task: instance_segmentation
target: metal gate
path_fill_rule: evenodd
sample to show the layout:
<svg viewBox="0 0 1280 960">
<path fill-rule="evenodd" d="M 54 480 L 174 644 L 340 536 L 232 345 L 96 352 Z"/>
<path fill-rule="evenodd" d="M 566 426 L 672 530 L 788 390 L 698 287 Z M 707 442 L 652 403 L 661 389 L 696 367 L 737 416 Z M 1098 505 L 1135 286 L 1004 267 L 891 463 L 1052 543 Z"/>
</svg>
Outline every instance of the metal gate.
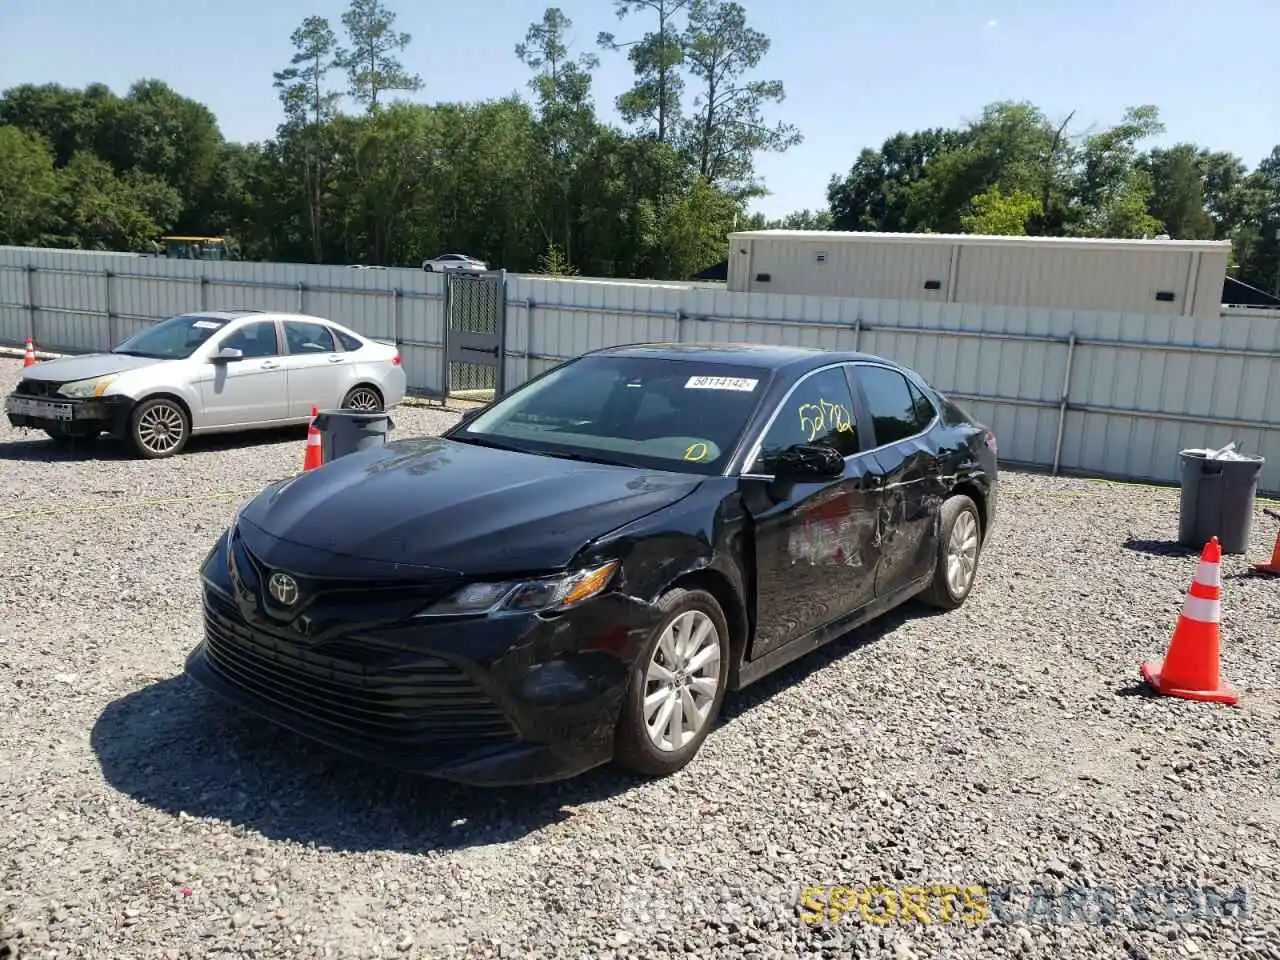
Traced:
<svg viewBox="0 0 1280 960">
<path fill-rule="evenodd" d="M 502 394 L 506 303 L 506 275 L 504 270 L 484 273 L 453 271 L 445 272 L 445 395 L 467 399 L 490 400 Z"/>
</svg>

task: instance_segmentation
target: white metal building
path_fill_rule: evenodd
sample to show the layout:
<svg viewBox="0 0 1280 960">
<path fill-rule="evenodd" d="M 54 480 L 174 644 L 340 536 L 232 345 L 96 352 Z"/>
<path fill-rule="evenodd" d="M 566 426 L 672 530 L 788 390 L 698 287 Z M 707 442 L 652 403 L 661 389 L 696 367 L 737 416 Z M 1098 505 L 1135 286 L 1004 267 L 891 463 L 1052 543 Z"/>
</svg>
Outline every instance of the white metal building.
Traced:
<svg viewBox="0 0 1280 960">
<path fill-rule="evenodd" d="M 1207 317 L 1219 317 L 1223 285 L 1231 249 L 1230 241 L 1135 240 L 967 235 L 765 230 L 729 234 L 728 291 L 997 305 L 1003 306 Z"/>
</svg>

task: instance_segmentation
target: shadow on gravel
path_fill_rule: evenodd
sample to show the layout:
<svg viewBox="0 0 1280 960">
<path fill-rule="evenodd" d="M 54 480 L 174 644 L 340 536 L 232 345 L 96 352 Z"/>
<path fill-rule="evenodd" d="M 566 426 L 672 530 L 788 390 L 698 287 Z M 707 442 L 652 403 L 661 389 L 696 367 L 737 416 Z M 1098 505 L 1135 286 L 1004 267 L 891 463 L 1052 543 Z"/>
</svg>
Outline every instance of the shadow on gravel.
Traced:
<svg viewBox="0 0 1280 960">
<path fill-rule="evenodd" d="M 389 851 L 417 853 L 433 849 L 458 849 L 512 841 L 572 815 L 568 808 L 622 793 L 639 781 L 606 767 L 560 784 L 486 790 L 430 780 L 382 768 L 314 744 L 224 704 L 182 674 L 144 687 L 109 704 L 93 726 L 91 744 L 107 782 L 119 791 L 163 812 L 215 819 L 256 831 L 267 837 L 341 851 Z"/>
<path fill-rule="evenodd" d="M 1150 540 L 1129 538 L 1122 545 L 1124 549 L 1156 556 L 1169 557 L 1186 557 L 1200 552 L 1199 550 L 1181 545 L 1177 541 L 1161 540 Z"/>
<path fill-rule="evenodd" d="M 565 782 L 514 788 L 478 789 L 403 774 L 321 747 L 227 705 L 181 674 L 143 688 L 109 704 L 93 726 L 91 744 L 107 782 L 117 790 L 163 812 L 215 819 L 256 831 L 267 837 L 342 851 L 386 850 L 415 853 L 433 849 L 457 849 L 512 841 L 556 822 L 569 820 L 574 806 L 606 800 L 645 781 L 608 766 Z M 730 697 L 718 726 L 726 726 L 784 689 L 914 618 L 941 613 L 922 604 L 908 603 Z"/>
<path fill-rule="evenodd" d="M 47 462 L 124 461 L 137 459 L 131 449 L 123 442 L 107 437 L 94 439 L 57 442 L 34 433 L 29 441 L 0 442 L 0 461 L 23 462 Z M 177 457 L 269 445 L 305 439 L 307 428 L 303 426 L 192 437 L 187 446 Z"/>
<path fill-rule="evenodd" d="M 1157 699 L 1157 695 L 1145 682 L 1139 681 L 1134 682 L 1118 688 L 1114 691 L 1117 696 L 1124 697 L 1141 697 L 1145 699 Z"/>
</svg>

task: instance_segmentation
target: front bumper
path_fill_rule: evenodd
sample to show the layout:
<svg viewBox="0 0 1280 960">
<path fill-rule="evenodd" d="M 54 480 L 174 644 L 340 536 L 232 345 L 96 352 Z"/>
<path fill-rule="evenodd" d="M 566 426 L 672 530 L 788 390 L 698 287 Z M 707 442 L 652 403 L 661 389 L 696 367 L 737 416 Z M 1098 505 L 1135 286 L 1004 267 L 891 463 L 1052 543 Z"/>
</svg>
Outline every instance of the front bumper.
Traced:
<svg viewBox="0 0 1280 960">
<path fill-rule="evenodd" d="M 603 595 L 573 611 L 552 617 L 528 615 L 432 622 L 411 617 L 429 601 L 402 589 L 379 591 L 340 591 L 299 605 L 299 616 L 287 621 L 263 603 L 260 587 L 277 567 L 266 568 L 224 534 L 203 566 L 204 637 L 186 660 L 190 677 L 226 700 L 309 739 L 372 762 L 420 774 L 474 785 L 499 786 L 567 779 L 610 760 L 617 721 L 634 661 L 658 615 L 651 605 L 616 594 Z M 227 558 L 235 550 L 234 584 Z"/>
<path fill-rule="evenodd" d="M 5 399 L 5 411 L 11 427 L 40 429 L 69 436 L 94 436 L 106 432 L 118 437 L 124 435 L 131 403 L 128 398 L 116 396 L 86 399 L 69 399 L 57 396 L 41 397 L 14 392 Z"/>
</svg>

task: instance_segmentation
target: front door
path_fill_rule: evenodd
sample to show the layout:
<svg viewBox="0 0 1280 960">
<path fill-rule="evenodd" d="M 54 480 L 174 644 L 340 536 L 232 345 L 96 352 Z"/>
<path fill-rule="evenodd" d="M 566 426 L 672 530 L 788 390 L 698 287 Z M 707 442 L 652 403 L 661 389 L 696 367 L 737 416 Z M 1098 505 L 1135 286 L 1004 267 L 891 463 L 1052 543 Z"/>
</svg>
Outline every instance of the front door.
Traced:
<svg viewBox="0 0 1280 960">
<path fill-rule="evenodd" d="M 925 433 L 936 415 L 931 404 L 900 372 L 883 366 L 861 363 L 853 366 L 854 380 L 874 429 L 874 457 L 884 478 L 881 506 L 882 542 L 876 577 L 876 595 L 881 598 L 931 574 L 937 557 L 938 524 L 944 491 L 935 453 Z"/>
<path fill-rule="evenodd" d="M 754 659 L 834 621 L 849 616 L 873 600 L 876 553 L 877 466 L 861 449 L 860 424 L 844 367 L 834 366 L 809 374 L 783 402 L 767 432 L 755 463 L 748 465 L 743 482 L 744 500 L 753 517 L 756 567 L 756 630 L 750 657 Z M 788 490 L 769 480 L 771 456 L 797 443 L 830 444 L 846 457 L 844 477 L 836 482 L 795 484 Z"/>
<path fill-rule="evenodd" d="M 277 336 L 276 323 L 268 320 L 252 322 L 228 332 L 212 349 L 213 353 L 228 348 L 242 350 L 242 359 L 225 362 L 212 362 L 199 382 L 203 411 L 202 426 L 223 427 L 257 423 L 267 424 L 286 419 L 288 407 L 287 380 Z"/>
<path fill-rule="evenodd" d="M 287 371 L 289 418 L 309 418 L 313 406 L 322 409 L 337 407 L 341 402 L 354 377 L 353 355 L 340 351 L 329 328 L 314 322 L 287 320 L 282 323 L 286 347 L 285 366 Z"/>
</svg>

